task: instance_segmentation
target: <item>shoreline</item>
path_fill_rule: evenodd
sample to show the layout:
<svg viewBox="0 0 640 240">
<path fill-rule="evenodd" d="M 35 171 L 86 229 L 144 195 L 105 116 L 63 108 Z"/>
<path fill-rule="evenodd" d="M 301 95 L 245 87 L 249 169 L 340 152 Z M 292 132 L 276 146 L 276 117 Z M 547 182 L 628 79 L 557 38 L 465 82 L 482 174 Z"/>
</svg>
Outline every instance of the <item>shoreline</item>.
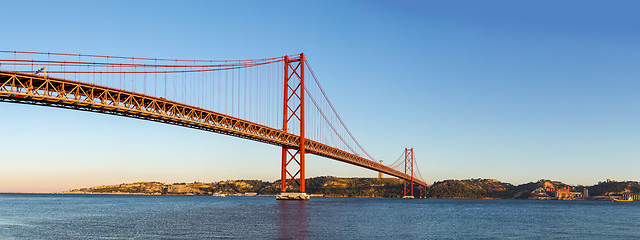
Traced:
<svg viewBox="0 0 640 240">
<path fill-rule="evenodd" d="M 159 194 L 137 193 L 125 193 L 121 192 L 111 193 L 98 193 L 86 192 L 82 193 L 66 192 L 0 192 L 0 194 L 37 194 L 60 195 L 119 195 L 124 196 L 128 195 L 143 196 L 204 196 L 221 198 L 223 196 L 217 196 L 197 194 L 192 195 L 188 194 Z M 434 199 L 457 200 L 524 200 L 547 201 L 612 201 L 612 199 L 528 199 L 506 198 L 415 198 L 418 199 Z M 341 196 L 322 196 L 314 194 L 313 198 L 362 198 L 385 199 L 403 199 L 401 198 L 372 197 L 362 196 L 349 197 Z M 274 197 L 277 195 L 228 195 L 227 197 Z"/>
<path fill-rule="evenodd" d="M 573 186 L 557 181 L 543 179 L 518 186 L 492 179 L 478 179 L 448 180 L 436 182 L 425 189 L 419 190 L 423 197 L 434 199 L 504 199 L 555 200 L 607 200 L 631 198 L 640 202 L 640 183 L 632 181 L 617 182 L 608 179 L 592 186 Z M 275 197 L 280 191 L 279 181 L 267 182 L 259 180 L 228 180 L 218 182 L 164 183 L 155 181 L 114 184 L 83 188 L 76 188 L 54 192 L 33 192 L 20 194 L 69 194 L 100 195 L 132 195 L 213 196 L 256 196 Z M 326 176 L 310 178 L 307 193 L 312 197 L 361 198 L 402 198 L 403 181 L 399 179 L 385 178 L 343 178 Z M 296 187 L 287 191 L 297 191 Z M 21 193 L 13 191 L 7 193 Z M 419 198 L 417 194 L 413 197 Z"/>
</svg>

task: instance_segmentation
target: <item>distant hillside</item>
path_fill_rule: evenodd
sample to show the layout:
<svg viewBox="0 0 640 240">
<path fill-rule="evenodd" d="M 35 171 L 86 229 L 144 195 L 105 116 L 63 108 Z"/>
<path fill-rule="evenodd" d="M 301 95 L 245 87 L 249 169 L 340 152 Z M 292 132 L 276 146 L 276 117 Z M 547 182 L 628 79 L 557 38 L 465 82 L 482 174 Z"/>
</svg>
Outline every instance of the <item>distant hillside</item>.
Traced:
<svg viewBox="0 0 640 240">
<path fill-rule="evenodd" d="M 190 183 L 180 183 L 166 184 L 158 182 L 142 182 L 104 186 L 85 188 L 72 189 L 65 193 L 76 193 L 131 194 L 208 194 L 221 192 L 226 193 L 266 192 L 275 192 L 271 183 L 258 180 L 238 180 L 236 181 L 224 181 L 213 183 L 202 183 L 198 182 Z"/>
<path fill-rule="evenodd" d="M 640 183 L 632 181 L 625 181 L 621 182 L 611 181 L 604 182 L 600 182 L 593 186 L 589 187 L 589 193 L 592 195 L 599 195 L 603 196 L 608 195 L 635 194 L 640 193 Z"/>
<path fill-rule="evenodd" d="M 558 181 L 554 181 L 542 179 L 536 182 L 532 182 L 515 186 L 514 186 L 503 193 L 501 198 L 525 199 L 530 198 L 531 194 L 535 189 L 544 188 L 563 189 L 570 185 Z M 583 189 L 579 189 L 575 191 L 580 191 Z"/>
<path fill-rule="evenodd" d="M 512 184 L 505 183 L 492 179 L 471 179 L 467 180 L 447 180 L 434 183 L 427 191 L 427 196 L 431 198 L 472 198 L 476 199 L 481 198 L 502 198 L 507 197 L 507 192 L 513 188 Z"/>
<path fill-rule="evenodd" d="M 427 188 L 427 198 L 466 198 L 479 199 L 488 198 L 511 199 L 527 199 L 533 196 L 534 190 L 545 189 L 564 189 L 568 187 L 573 192 L 582 192 L 585 187 L 589 189 L 590 196 L 597 196 L 631 194 L 640 194 L 640 183 L 628 181 L 624 182 L 617 182 L 613 181 L 601 182 L 593 186 L 570 186 L 561 182 L 542 179 L 536 182 L 532 182 L 516 186 L 493 179 L 469 179 L 465 180 L 448 180 L 437 182 Z M 258 180 L 232 180 L 212 183 L 180 183 L 166 184 L 158 182 L 143 182 L 86 188 L 72 189 L 66 193 L 124 194 L 188 194 L 205 195 L 214 193 L 235 194 L 277 195 L 280 190 L 280 181 L 270 182 Z M 349 178 L 327 177 L 315 177 L 306 180 L 306 192 L 310 194 L 317 194 L 329 197 L 378 197 L 393 198 L 402 196 L 403 188 L 403 181 L 395 178 Z M 297 191 L 298 187 L 291 187 L 289 191 Z M 419 191 L 415 188 L 414 193 L 418 195 Z M 546 195 L 538 192 L 535 196 Z"/>
<path fill-rule="evenodd" d="M 601 182 L 593 186 L 571 186 L 561 182 L 542 179 L 536 182 L 532 182 L 515 186 L 510 184 L 491 179 L 470 179 L 466 180 L 447 180 L 434 183 L 427 191 L 427 197 L 434 198 L 472 198 L 476 199 L 485 198 L 518 199 L 528 199 L 536 189 L 564 189 L 568 188 L 573 192 L 583 193 L 584 188 L 588 188 L 590 196 L 600 196 L 613 195 L 617 196 L 625 194 L 640 194 L 640 183 L 631 181 L 619 182 L 611 181 Z"/>
<path fill-rule="evenodd" d="M 317 177 L 315 178 L 307 179 L 306 189 L 308 193 L 315 194 L 322 194 L 326 196 L 339 197 L 384 197 L 388 198 L 395 197 L 401 197 L 403 194 L 403 180 L 392 178 L 385 178 L 381 179 L 375 178 L 348 178 L 326 177 Z M 277 180 L 277 184 L 281 183 Z"/>
<path fill-rule="evenodd" d="M 212 183 L 202 183 L 198 182 L 190 183 L 179 183 L 167 184 L 156 182 L 142 182 L 85 188 L 72 189 L 65 193 L 123 194 L 195 194 L 202 195 L 216 193 L 234 194 L 239 193 L 255 193 L 259 195 L 274 195 L 280 193 L 280 181 L 270 182 L 258 180 L 235 180 L 231 181 L 224 181 Z M 378 178 L 349 178 L 327 177 L 306 178 L 306 192 L 310 194 L 320 194 L 325 196 L 340 197 L 401 197 L 403 180 L 392 178 L 376 179 Z M 299 189 L 298 187 L 293 187 L 289 190 L 294 191 Z"/>
<path fill-rule="evenodd" d="M 87 188 L 73 189 L 68 192 L 73 193 L 81 193 L 79 192 L 88 193 L 131 193 L 148 194 L 161 193 L 164 185 L 163 183 L 155 182 L 137 182 L 139 183 L 122 184 L 106 186 L 102 186 Z"/>
</svg>

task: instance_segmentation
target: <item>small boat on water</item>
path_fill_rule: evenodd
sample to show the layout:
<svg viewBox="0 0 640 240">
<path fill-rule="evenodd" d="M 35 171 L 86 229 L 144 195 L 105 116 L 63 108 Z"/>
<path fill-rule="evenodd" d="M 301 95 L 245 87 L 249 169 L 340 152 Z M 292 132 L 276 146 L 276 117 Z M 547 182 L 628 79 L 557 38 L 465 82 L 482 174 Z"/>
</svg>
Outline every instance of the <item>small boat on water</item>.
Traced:
<svg viewBox="0 0 640 240">
<path fill-rule="evenodd" d="M 225 197 L 226 195 L 222 193 L 213 193 L 212 196 L 217 197 Z"/>
<path fill-rule="evenodd" d="M 631 198 L 633 197 L 629 197 L 628 199 L 614 199 L 611 201 L 618 202 L 622 202 L 635 201 Z"/>
</svg>

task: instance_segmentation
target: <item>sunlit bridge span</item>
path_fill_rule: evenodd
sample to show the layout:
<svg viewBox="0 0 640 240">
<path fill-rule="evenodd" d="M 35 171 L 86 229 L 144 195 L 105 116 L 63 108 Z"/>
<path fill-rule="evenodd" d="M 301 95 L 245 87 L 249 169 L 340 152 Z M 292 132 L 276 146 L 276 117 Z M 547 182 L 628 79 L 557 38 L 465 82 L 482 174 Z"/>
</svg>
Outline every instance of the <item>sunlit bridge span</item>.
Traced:
<svg viewBox="0 0 640 240">
<path fill-rule="evenodd" d="M 417 167 L 412 149 L 405 149 L 397 160 L 387 165 L 381 164 L 364 149 L 345 125 L 318 80 L 304 54 L 270 58 L 242 60 L 192 60 L 145 58 L 55 53 L 8 51 L 0 51 L 0 101 L 88 111 L 148 120 L 203 130 L 275 145 L 282 148 L 281 163 L 281 192 L 305 192 L 305 154 L 312 154 L 385 173 L 405 180 L 405 196 L 413 196 L 414 186 L 421 190 L 427 186 Z"/>
</svg>

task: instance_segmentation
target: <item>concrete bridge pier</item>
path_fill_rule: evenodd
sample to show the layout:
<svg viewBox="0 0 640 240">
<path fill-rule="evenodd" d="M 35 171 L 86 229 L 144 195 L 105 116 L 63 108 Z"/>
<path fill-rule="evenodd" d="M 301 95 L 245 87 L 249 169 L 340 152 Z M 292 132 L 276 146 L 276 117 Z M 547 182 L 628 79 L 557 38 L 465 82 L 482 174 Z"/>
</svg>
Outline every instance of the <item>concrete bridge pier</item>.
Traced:
<svg viewBox="0 0 640 240">
<path fill-rule="evenodd" d="M 305 201 L 310 199 L 310 196 L 307 194 L 303 192 L 283 192 L 277 195 L 276 196 L 276 200 L 298 200 Z"/>
</svg>

